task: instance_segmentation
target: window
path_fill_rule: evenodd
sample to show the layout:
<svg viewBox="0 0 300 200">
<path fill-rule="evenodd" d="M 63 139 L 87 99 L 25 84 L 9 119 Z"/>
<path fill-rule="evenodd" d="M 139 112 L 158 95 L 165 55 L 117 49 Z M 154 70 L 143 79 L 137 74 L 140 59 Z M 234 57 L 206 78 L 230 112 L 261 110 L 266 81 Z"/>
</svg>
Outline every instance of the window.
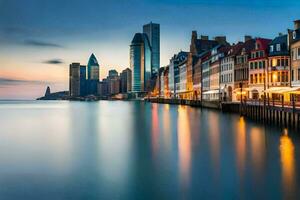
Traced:
<svg viewBox="0 0 300 200">
<path fill-rule="evenodd" d="M 277 59 L 277 63 L 276 66 L 280 66 L 280 59 Z"/>
<path fill-rule="evenodd" d="M 270 47 L 270 52 L 273 52 L 274 50 L 274 46 L 272 44 Z"/>
<path fill-rule="evenodd" d="M 295 41 L 296 37 L 296 31 L 294 31 L 293 34 L 293 38 Z"/>
<path fill-rule="evenodd" d="M 291 78 L 293 82 L 294 80 L 294 70 L 292 70 L 291 73 Z"/>
<path fill-rule="evenodd" d="M 298 48 L 298 54 L 297 59 L 300 59 L 300 48 Z"/>
<path fill-rule="evenodd" d="M 251 73 L 250 78 L 250 83 L 253 84 L 253 75 Z"/>
<path fill-rule="evenodd" d="M 258 67 L 258 63 L 256 62 L 253 64 L 255 65 L 255 69 L 259 68 Z"/>
<path fill-rule="evenodd" d="M 276 51 L 281 51 L 281 45 L 280 44 L 276 44 Z"/>
<path fill-rule="evenodd" d="M 262 69 L 262 62 L 260 60 L 259 64 L 259 68 Z"/>
<path fill-rule="evenodd" d="M 296 49 L 292 49 L 292 59 L 295 60 L 296 60 Z"/>
<path fill-rule="evenodd" d="M 251 61 L 250 65 L 250 69 L 253 69 L 253 63 Z"/>
<path fill-rule="evenodd" d="M 300 80 L 300 68 L 298 68 L 298 80 Z"/>
</svg>

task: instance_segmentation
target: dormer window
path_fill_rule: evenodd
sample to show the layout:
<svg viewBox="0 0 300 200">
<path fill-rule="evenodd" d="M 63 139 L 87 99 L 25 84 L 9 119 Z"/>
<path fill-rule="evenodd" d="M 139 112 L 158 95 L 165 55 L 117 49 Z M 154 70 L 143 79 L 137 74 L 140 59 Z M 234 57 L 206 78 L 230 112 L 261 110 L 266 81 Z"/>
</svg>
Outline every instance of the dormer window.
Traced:
<svg viewBox="0 0 300 200">
<path fill-rule="evenodd" d="M 296 31 L 293 31 L 293 38 L 295 41 L 296 37 Z"/>
<path fill-rule="evenodd" d="M 276 44 L 276 51 L 281 51 L 281 45 L 280 44 Z"/>
<path fill-rule="evenodd" d="M 270 47 L 270 52 L 273 52 L 274 50 L 274 46 L 272 44 Z"/>
<path fill-rule="evenodd" d="M 260 47 L 260 46 L 257 42 L 256 45 L 256 47 L 254 48 L 259 49 Z"/>
</svg>

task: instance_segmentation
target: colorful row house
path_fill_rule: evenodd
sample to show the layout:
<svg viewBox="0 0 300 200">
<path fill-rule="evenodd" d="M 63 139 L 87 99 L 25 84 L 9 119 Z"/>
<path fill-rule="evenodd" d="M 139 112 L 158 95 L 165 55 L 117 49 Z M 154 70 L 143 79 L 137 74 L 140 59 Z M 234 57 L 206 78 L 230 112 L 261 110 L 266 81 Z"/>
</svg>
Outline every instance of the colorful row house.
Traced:
<svg viewBox="0 0 300 200">
<path fill-rule="evenodd" d="M 248 99 L 257 100 L 269 99 L 279 101 L 283 100 L 288 102 L 295 97 L 300 101 L 300 20 L 296 20 L 294 30 L 288 30 L 288 34 L 280 34 L 272 40 L 264 38 L 254 38 L 245 35 L 244 42 L 238 42 L 237 44 L 229 45 L 224 36 L 219 36 L 211 40 L 206 36 L 202 36 L 198 38 L 196 30 L 192 32 L 190 51 L 186 52 L 182 51 L 172 57 L 168 66 L 161 69 L 159 75 L 159 96 L 166 98 L 176 98 L 193 100 L 214 101 L 239 101 Z"/>
</svg>

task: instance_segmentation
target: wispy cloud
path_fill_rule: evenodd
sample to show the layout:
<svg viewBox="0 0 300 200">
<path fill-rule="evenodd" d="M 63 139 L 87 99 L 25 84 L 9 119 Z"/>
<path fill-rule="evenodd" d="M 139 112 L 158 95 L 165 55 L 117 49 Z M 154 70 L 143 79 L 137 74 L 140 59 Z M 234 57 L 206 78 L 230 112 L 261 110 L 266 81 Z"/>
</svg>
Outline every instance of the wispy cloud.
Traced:
<svg viewBox="0 0 300 200">
<path fill-rule="evenodd" d="M 62 59 L 49 59 L 51 60 L 46 60 L 41 63 L 47 64 L 58 65 L 65 63 L 64 62 Z"/>
<path fill-rule="evenodd" d="M 6 78 L 0 77 L 0 87 L 7 86 L 25 85 L 37 85 L 44 84 L 48 84 L 50 83 L 46 81 L 34 80 L 24 80 L 20 79 Z"/>
<path fill-rule="evenodd" d="M 65 48 L 62 45 L 54 43 L 42 41 L 36 40 L 25 40 L 24 43 L 24 45 L 38 47 L 43 47 L 58 48 Z"/>
</svg>

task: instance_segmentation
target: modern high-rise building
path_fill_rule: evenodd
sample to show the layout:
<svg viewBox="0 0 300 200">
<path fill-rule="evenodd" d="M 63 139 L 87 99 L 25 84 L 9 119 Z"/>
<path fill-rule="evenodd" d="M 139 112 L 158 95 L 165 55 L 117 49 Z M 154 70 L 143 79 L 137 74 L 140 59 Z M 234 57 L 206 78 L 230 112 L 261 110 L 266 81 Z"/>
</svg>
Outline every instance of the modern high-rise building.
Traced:
<svg viewBox="0 0 300 200">
<path fill-rule="evenodd" d="M 86 66 L 82 65 L 80 67 L 80 96 L 85 96 L 87 94 L 86 87 Z"/>
<path fill-rule="evenodd" d="M 72 63 L 71 65 L 70 63 L 69 76 L 69 92 L 71 97 L 76 97 L 80 96 L 80 63 Z"/>
<path fill-rule="evenodd" d="M 121 81 L 121 91 L 122 93 L 126 93 L 131 91 L 131 86 L 132 82 L 131 73 L 132 73 L 130 69 L 128 68 L 126 68 L 126 69 L 122 71 L 120 75 Z"/>
<path fill-rule="evenodd" d="M 89 59 L 87 68 L 88 72 L 87 73 L 88 77 L 87 84 L 88 94 L 96 95 L 97 93 L 97 85 L 99 81 L 99 64 L 94 54 L 92 54 Z"/>
<path fill-rule="evenodd" d="M 158 24 L 150 22 L 150 23 L 143 26 L 143 33 L 147 35 L 152 50 L 151 55 L 151 71 L 152 75 L 157 74 L 160 67 L 160 24 Z"/>
<path fill-rule="evenodd" d="M 99 81 L 99 65 L 97 60 L 94 54 L 92 54 L 89 59 L 88 64 L 88 80 L 95 80 Z"/>
<path fill-rule="evenodd" d="M 130 68 L 132 72 L 132 92 L 138 93 L 139 92 L 144 92 L 149 91 L 150 87 L 151 77 L 151 49 L 149 41 L 147 35 L 142 33 L 136 33 L 131 43 L 130 48 Z"/>
</svg>

